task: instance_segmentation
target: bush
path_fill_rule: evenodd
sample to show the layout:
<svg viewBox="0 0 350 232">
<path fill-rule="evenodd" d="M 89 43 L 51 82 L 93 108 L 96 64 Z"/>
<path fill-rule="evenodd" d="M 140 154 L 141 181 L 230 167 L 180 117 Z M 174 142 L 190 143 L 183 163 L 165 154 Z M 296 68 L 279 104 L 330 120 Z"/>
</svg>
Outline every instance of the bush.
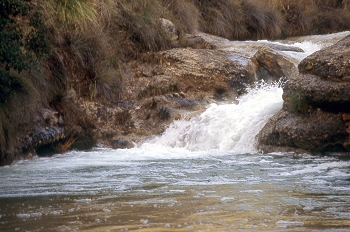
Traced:
<svg viewBox="0 0 350 232">
<path fill-rule="evenodd" d="M 306 98 L 303 90 L 300 84 L 299 85 L 296 90 L 293 91 L 288 97 L 285 101 L 286 104 L 290 106 L 290 108 L 294 113 L 299 114 L 305 114 L 308 112 L 309 108 L 308 100 Z"/>
<path fill-rule="evenodd" d="M 13 70 L 19 73 L 24 70 L 28 70 L 38 66 L 40 59 L 48 56 L 50 49 L 49 41 L 46 38 L 46 28 L 42 20 L 40 12 L 36 10 L 30 0 L 3 0 L 0 4 L 1 8 L 0 15 L 0 88 L 1 103 L 6 102 L 7 98 L 14 92 L 12 90 L 18 89 L 19 84 L 13 77 L 10 71 Z"/>
</svg>

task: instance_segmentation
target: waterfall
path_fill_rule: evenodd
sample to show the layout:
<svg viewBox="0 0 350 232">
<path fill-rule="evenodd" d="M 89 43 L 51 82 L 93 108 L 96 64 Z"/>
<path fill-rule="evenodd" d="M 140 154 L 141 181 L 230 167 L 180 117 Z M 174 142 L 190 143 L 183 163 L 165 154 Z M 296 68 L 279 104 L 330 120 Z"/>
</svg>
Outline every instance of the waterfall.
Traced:
<svg viewBox="0 0 350 232">
<path fill-rule="evenodd" d="M 269 118 L 280 110 L 283 104 L 281 83 L 267 84 L 261 81 L 253 88 L 248 88 L 248 93 L 238 98 L 238 103 L 226 104 L 212 104 L 200 115 L 189 120 L 184 119 L 173 122 L 167 130 L 162 135 L 147 142 L 147 144 L 155 144 L 177 148 L 184 148 L 190 151 L 202 151 L 213 150 L 237 153 L 251 153 L 256 152 L 254 145 L 254 138 L 264 125 Z"/>
</svg>

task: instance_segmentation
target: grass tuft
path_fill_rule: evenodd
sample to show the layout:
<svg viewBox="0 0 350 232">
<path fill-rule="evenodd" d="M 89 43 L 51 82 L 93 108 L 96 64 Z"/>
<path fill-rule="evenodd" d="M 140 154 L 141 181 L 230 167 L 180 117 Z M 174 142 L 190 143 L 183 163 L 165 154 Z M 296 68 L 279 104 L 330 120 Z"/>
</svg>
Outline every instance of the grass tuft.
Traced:
<svg viewBox="0 0 350 232">
<path fill-rule="evenodd" d="M 309 105 L 307 100 L 304 94 L 304 92 L 301 86 L 299 85 L 297 89 L 292 93 L 289 96 L 287 100 L 286 98 L 286 103 L 289 104 L 293 112 L 299 114 L 305 114 L 307 113 L 309 109 Z"/>
<path fill-rule="evenodd" d="M 46 17 L 46 23 L 50 26 L 57 26 L 62 27 L 69 30 L 76 29 L 85 30 L 91 23 L 96 24 L 97 22 L 97 13 L 95 3 L 93 0 L 49 0 L 43 2 L 45 11 L 44 12 Z"/>
</svg>

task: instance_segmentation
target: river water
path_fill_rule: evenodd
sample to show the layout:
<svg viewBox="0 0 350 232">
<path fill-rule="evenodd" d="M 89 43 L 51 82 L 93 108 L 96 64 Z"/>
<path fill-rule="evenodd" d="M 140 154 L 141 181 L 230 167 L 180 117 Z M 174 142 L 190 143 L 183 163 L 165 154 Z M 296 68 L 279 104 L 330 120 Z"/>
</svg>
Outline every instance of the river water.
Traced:
<svg viewBox="0 0 350 232">
<path fill-rule="evenodd" d="M 129 150 L 114 150 L 103 148 L 97 148 L 89 152 L 79 152 L 75 151 L 51 157 L 37 157 L 31 160 L 20 161 L 12 165 L 0 168 L 0 231 L 159 231 L 350 231 L 350 161 L 341 157 L 314 156 L 307 154 L 281 153 L 261 154 L 254 147 L 254 138 L 269 118 L 281 108 L 283 103 L 281 83 L 266 84 L 260 83 L 238 99 L 239 104 L 210 105 L 204 113 L 189 120 L 177 120 L 162 135 L 151 139 Z M 282 42 L 304 48 L 305 53 L 287 53 L 299 60 L 324 46 L 328 45 L 350 33 L 339 33 L 334 35 L 306 37 Z"/>
</svg>

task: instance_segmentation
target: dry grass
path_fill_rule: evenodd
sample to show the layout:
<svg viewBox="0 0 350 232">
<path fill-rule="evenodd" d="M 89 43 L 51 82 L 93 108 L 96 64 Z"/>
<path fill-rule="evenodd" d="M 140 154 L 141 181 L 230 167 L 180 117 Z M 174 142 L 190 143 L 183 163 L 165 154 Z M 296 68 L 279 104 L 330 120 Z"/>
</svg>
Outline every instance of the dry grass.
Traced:
<svg viewBox="0 0 350 232">
<path fill-rule="evenodd" d="M 199 10 L 194 3 L 194 1 L 184 0 L 176 0 L 178 1 L 170 0 L 161 0 L 162 4 L 164 8 L 163 12 L 162 17 L 167 18 L 173 22 L 178 28 L 180 36 L 183 33 L 191 33 L 195 32 L 199 30 L 200 14 Z"/>
<path fill-rule="evenodd" d="M 244 24 L 244 13 L 240 5 L 240 1 L 222 0 L 208 0 L 206 1 L 195 1 L 195 2 L 201 13 L 202 19 L 200 23 L 200 30 L 212 34 L 224 37 L 230 39 L 237 39 L 241 37 L 245 37 L 248 33 Z"/>
<path fill-rule="evenodd" d="M 202 19 L 200 23 L 200 29 L 205 32 L 221 36 L 232 40 L 243 39 L 256 39 L 269 38 L 267 39 L 279 38 L 282 36 L 284 23 L 281 13 L 272 7 L 259 1 L 253 0 L 242 1 L 242 0 L 209 0 L 205 1 L 195 1 L 201 13 Z"/>
<path fill-rule="evenodd" d="M 283 33 L 284 23 L 283 19 L 281 14 L 271 8 L 266 7 L 260 2 L 255 1 L 251 0 L 247 0 L 242 2 L 242 8 L 245 16 L 244 20 L 248 33 L 247 39 L 263 39 L 261 38 L 269 39 L 273 39 L 280 38 Z"/>
<path fill-rule="evenodd" d="M 332 33 L 345 30 L 349 30 L 350 26 L 349 15 L 350 15 L 349 0 L 305 0 L 301 1 L 285 0 L 264 0 L 264 2 L 272 8 L 281 12 L 286 23 L 285 31 L 287 36 L 291 36 L 315 34 Z"/>
<path fill-rule="evenodd" d="M 94 0 L 49 0 L 45 1 L 43 0 L 39 2 L 43 5 L 45 21 L 48 26 L 55 27 L 62 27 L 68 30 L 76 30 L 74 29 L 84 30 L 89 27 L 90 23 L 97 24 L 97 15 L 96 6 Z"/>
</svg>

